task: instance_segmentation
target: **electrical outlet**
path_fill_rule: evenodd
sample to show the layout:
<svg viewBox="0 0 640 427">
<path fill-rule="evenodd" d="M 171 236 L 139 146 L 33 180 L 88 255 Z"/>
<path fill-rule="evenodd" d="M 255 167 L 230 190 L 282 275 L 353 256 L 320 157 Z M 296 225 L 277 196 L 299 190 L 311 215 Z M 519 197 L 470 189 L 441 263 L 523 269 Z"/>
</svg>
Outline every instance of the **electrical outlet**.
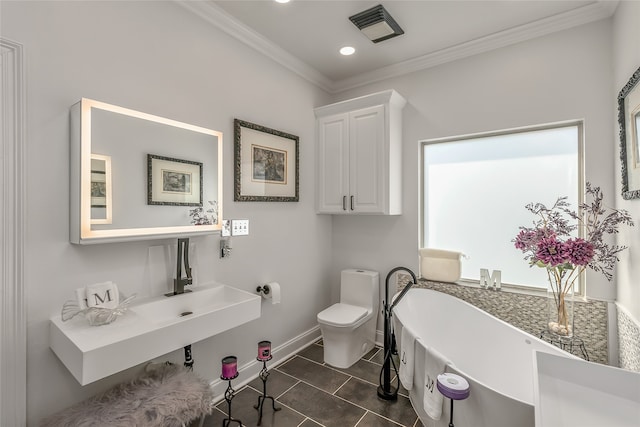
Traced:
<svg viewBox="0 0 640 427">
<path fill-rule="evenodd" d="M 231 232 L 231 220 L 230 220 L 227 219 L 222 221 L 221 236 L 224 237 L 228 237 L 232 235 Z"/>
<path fill-rule="evenodd" d="M 232 226 L 231 228 L 232 232 L 232 236 L 236 236 L 249 235 L 249 221 L 250 220 L 247 219 L 243 220 L 232 220 Z"/>
</svg>

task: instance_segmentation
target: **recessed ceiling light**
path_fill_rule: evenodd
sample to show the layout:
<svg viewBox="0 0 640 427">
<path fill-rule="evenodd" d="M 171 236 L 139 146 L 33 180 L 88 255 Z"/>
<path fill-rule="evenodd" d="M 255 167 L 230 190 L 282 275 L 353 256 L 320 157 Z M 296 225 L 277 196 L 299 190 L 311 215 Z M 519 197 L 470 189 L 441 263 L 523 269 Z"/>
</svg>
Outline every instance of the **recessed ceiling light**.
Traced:
<svg viewBox="0 0 640 427">
<path fill-rule="evenodd" d="M 284 3 L 282 4 L 287 3 L 291 0 L 274 0 L 279 3 Z"/>
<path fill-rule="evenodd" d="M 355 53 L 355 48 L 354 48 L 350 46 L 344 46 L 346 47 L 342 47 L 339 51 L 341 55 L 347 56 L 351 55 Z"/>
</svg>

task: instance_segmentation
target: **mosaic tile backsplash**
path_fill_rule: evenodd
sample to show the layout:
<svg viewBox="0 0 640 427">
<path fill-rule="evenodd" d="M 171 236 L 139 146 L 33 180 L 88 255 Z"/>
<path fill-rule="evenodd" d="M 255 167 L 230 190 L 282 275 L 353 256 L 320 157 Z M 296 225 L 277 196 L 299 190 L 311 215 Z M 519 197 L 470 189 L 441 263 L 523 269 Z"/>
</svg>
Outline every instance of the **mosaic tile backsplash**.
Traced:
<svg viewBox="0 0 640 427">
<path fill-rule="evenodd" d="M 640 327 L 623 311 L 619 309 L 617 311 L 617 315 L 619 342 L 619 366 L 624 369 L 640 372 Z"/>
<path fill-rule="evenodd" d="M 493 315 L 498 318 L 539 338 L 541 331 L 546 330 L 547 320 L 547 297 L 492 290 L 450 283 L 433 282 L 419 279 L 417 287 L 431 289 L 449 294 L 465 301 Z M 607 302 L 590 300 L 585 302 L 574 302 L 574 329 L 576 337 L 580 337 L 584 342 L 590 361 L 604 364 L 608 364 L 608 341 Z M 398 288 L 401 289 L 409 281 L 410 275 L 398 274 Z M 575 346 L 573 352 L 576 356 L 583 357 Z M 636 364 L 638 361 L 636 352 Z"/>
</svg>

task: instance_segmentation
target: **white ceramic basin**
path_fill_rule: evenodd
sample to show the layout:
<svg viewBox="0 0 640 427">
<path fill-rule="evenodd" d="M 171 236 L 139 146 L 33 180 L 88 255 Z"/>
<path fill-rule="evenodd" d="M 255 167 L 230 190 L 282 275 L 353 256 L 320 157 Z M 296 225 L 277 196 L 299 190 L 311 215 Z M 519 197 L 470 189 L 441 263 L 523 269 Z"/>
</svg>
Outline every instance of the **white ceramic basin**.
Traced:
<svg viewBox="0 0 640 427">
<path fill-rule="evenodd" d="M 84 385 L 228 330 L 260 317 L 261 299 L 259 295 L 221 284 L 192 287 L 192 292 L 169 297 L 161 296 L 134 302 L 126 313 L 111 324 L 102 326 L 90 326 L 84 316 L 80 315 L 63 323 L 60 316 L 52 317 L 50 327 L 50 347 L 79 382 Z"/>
<path fill-rule="evenodd" d="M 626 427 L 637 427 L 640 422 L 640 373 L 628 371 L 617 368 L 576 359 L 568 358 L 537 352 L 535 360 L 537 375 L 534 380 L 535 420 L 535 427 L 601 427 L 605 426 Z"/>
<path fill-rule="evenodd" d="M 156 324 L 166 324 L 187 321 L 194 317 L 214 313 L 234 305 L 241 303 L 247 299 L 247 292 L 228 286 L 223 285 L 212 287 L 196 287 L 190 292 L 169 297 L 162 296 L 136 304 L 135 301 L 129 309 L 138 316 Z"/>
</svg>

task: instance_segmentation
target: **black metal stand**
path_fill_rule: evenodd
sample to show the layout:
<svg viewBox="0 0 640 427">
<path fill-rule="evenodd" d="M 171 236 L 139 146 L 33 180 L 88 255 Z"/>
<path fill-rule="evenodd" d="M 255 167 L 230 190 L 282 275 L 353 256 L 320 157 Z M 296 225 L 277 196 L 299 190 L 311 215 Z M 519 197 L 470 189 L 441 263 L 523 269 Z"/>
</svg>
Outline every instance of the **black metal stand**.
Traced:
<svg viewBox="0 0 640 427">
<path fill-rule="evenodd" d="M 384 311 L 385 312 L 384 319 L 384 341 L 383 346 L 384 358 L 382 372 L 382 381 L 377 390 L 377 396 L 384 400 L 397 400 L 398 387 L 394 387 L 391 382 L 392 346 L 393 346 L 392 339 L 390 317 L 388 313 L 388 306 L 385 302 Z"/>
<path fill-rule="evenodd" d="M 539 338 L 544 340 L 570 353 L 583 358 L 584 360 L 589 361 L 589 356 L 583 340 L 579 337 L 575 335 L 571 337 L 565 337 L 551 333 L 545 329 L 540 332 Z"/>
<path fill-rule="evenodd" d="M 454 403 L 454 399 L 450 399 L 451 403 L 450 404 L 450 419 L 448 427 L 455 427 L 453 423 L 453 413 Z"/>
<path fill-rule="evenodd" d="M 274 411 L 278 411 L 282 409 L 281 407 L 276 408 L 274 397 L 267 395 L 266 386 L 267 381 L 269 374 L 268 370 L 266 366 L 266 362 L 272 359 L 271 355 L 268 359 L 256 359 L 263 362 L 263 367 L 259 373 L 259 377 L 263 383 L 263 394 L 258 397 L 258 404 L 253 407 L 259 411 L 259 416 L 257 424 L 260 427 L 263 413 L 263 406 L 266 399 L 271 399 L 272 403 L 272 408 Z"/>
<path fill-rule="evenodd" d="M 231 380 L 235 379 L 239 375 L 236 373 L 232 378 L 219 377 L 223 380 L 228 381 L 228 386 L 225 392 L 225 400 L 228 406 L 228 418 L 224 419 L 221 426 L 225 427 L 229 426 L 233 422 L 238 423 L 239 426 L 242 426 L 242 422 L 238 419 L 234 419 L 231 414 L 231 405 L 233 397 L 235 396 L 234 391 L 231 385 Z"/>
</svg>

